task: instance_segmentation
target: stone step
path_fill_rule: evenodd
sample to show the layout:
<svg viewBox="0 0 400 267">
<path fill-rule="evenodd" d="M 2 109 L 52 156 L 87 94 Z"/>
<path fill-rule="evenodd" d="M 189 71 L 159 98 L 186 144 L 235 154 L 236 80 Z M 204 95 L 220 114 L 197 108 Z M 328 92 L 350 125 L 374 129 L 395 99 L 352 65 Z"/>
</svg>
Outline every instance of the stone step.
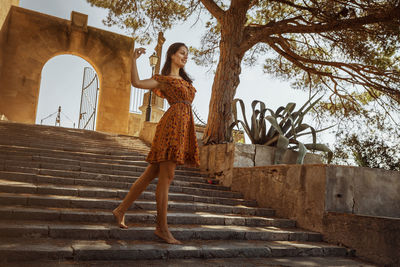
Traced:
<svg viewBox="0 0 400 267">
<path fill-rule="evenodd" d="M 252 258 L 262 257 L 263 258 L 273 257 L 316 256 L 320 257 L 337 256 L 346 256 L 348 251 L 344 248 L 320 242 L 271 241 L 232 241 L 218 240 L 214 241 L 194 240 L 187 241 L 182 245 L 173 245 L 152 241 L 108 240 L 77 240 L 55 239 L 38 238 L 36 239 L 24 240 L 12 238 L 0 240 L 0 257 L 6 261 L 14 261 L 23 259 L 26 261 L 49 260 L 75 260 L 79 261 L 96 260 L 143 260 L 195 258 L 207 259 L 208 258 L 227 258 L 231 257 Z"/>
<path fill-rule="evenodd" d="M 88 155 L 88 153 L 80 154 L 55 151 L 35 152 L 29 152 L 25 150 L 20 150 L 16 151 L 10 150 L 0 150 L 0 159 L 28 162 L 34 161 L 60 164 L 61 163 L 68 165 L 76 165 L 80 166 L 81 162 L 86 166 L 90 166 L 100 168 L 105 168 L 110 169 L 110 164 L 112 169 L 126 170 L 131 171 L 135 167 L 147 167 L 148 163 L 145 161 L 146 155 L 122 157 L 117 157 L 109 158 L 104 155 Z M 194 168 L 178 165 L 176 169 L 191 173 L 196 176 L 205 176 L 200 173 L 198 168 Z"/>
<path fill-rule="evenodd" d="M 92 180 L 108 182 L 128 183 L 130 184 L 136 180 L 143 172 L 130 173 L 130 176 L 114 174 L 93 173 L 88 169 L 84 169 L 87 171 L 74 171 L 60 170 L 46 169 L 27 167 L 9 165 L 3 166 L 0 165 L 0 171 L 4 173 L 3 177 L 7 176 L 7 173 L 13 173 L 30 174 L 47 176 L 51 177 L 68 178 L 72 178 Z M 206 184 L 210 186 L 209 181 L 212 183 L 218 183 L 213 179 L 209 179 L 198 177 L 186 176 L 177 174 L 173 177 L 175 181 L 179 181 L 200 184 L 204 187 Z M 219 186 L 218 184 L 210 185 L 216 189 L 223 189 L 221 191 L 226 191 L 227 187 Z"/>
<path fill-rule="evenodd" d="M 73 185 L 58 185 L 46 183 L 40 184 L 0 179 L 0 192 L 9 193 L 21 193 L 38 194 L 57 195 L 72 196 L 89 197 L 112 198 L 123 199 L 128 191 L 123 189 L 107 188 L 85 186 Z M 257 205 L 256 201 L 240 199 L 215 197 L 203 197 L 190 194 L 186 194 L 169 192 L 169 200 L 195 202 L 211 203 L 215 204 L 230 205 L 240 205 L 252 207 L 256 207 Z M 144 199 L 155 200 L 155 192 L 144 191 L 139 197 L 138 199 Z M 0 176 L 1 178 L 1 171 Z"/>
<path fill-rule="evenodd" d="M 155 241 L 160 240 L 154 235 L 155 225 L 136 224 L 128 229 L 121 229 L 114 224 L 94 224 L 62 223 L 42 221 L 0 221 L 0 238 L 16 237 L 23 238 L 56 238 L 82 240 L 104 239 L 133 240 L 151 240 Z M 217 225 L 213 226 L 208 225 L 204 226 L 200 225 L 169 225 L 169 229 L 175 238 L 182 241 L 199 239 L 202 240 L 252 240 L 275 241 L 307 241 L 318 242 L 322 241 L 322 236 L 318 233 L 296 229 L 288 229 L 273 227 L 254 227 Z"/>
<path fill-rule="evenodd" d="M 43 169 L 63 171 L 73 171 L 77 172 L 81 171 L 91 173 L 97 173 L 114 175 L 131 176 L 139 176 L 143 173 L 146 168 L 148 164 L 145 162 L 136 162 L 137 165 L 126 166 L 122 165 L 116 165 L 97 163 L 88 162 L 82 161 L 81 162 L 68 160 L 58 159 L 44 161 L 39 158 L 35 157 L 36 158 L 30 161 L 26 160 L 22 161 L 21 160 L 3 159 L 0 158 L 0 164 L 4 165 L 4 169 L 15 167 L 28 167 L 38 169 Z M 180 176 L 187 176 L 195 178 L 199 181 L 205 181 L 204 175 L 199 172 L 187 171 L 180 169 L 175 170 L 175 175 Z"/>
<path fill-rule="evenodd" d="M 5 160 L 0 168 L 0 171 L 23 173 L 40 174 L 52 176 L 79 178 L 77 177 L 106 181 L 111 181 L 131 183 L 135 182 L 138 177 L 144 172 L 145 168 L 139 167 L 135 168 L 139 171 L 125 172 L 102 169 L 96 169 L 77 166 L 47 163 L 33 162 L 28 162 Z M 189 176 L 187 172 L 176 171 L 174 179 L 175 184 L 189 187 L 204 188 L 216 190 L 229 191 L 231 188 L 216 184 L 218 182 L 214 179 L 210 179 L 194 176 Z M 151 183 L 157 183 L 156 179 Z M 207 182 L 211 180 L 211 184 Z M 0 165 L 2 162 L 0 159 Z"/>
<path fill-rule="evenodd" d="M 40 160 L 40 158 L 47 159 L 50 161 L 55 159 L 59 159 L 75 161 L 91 162 L 96 163 L 116 164 L 121 164 L 129 166 L 134 164 L 139 165 L 135 162 L 140 162 L 145 164 L 146 155 L 117 156 L 113 156 L 97 154 L 89 153 L 83 153 L 63 151 L 49 150 L 40 151 L 36 151 L 36 149 L 26 148 L 22 148 L 19 150 L 13 150 L 9 149 L 0 151 L 4 159 L 9 159 L 23 161 L 29 161 Z"/>
<path fill-rule="evenodd" d="M 55 172 L 39 170 L 41 174 L 24 173 L 14 172 L 0 171 L 0 179 L 19 182 L 24 182 L 36 184 L 74 185 L 121 189 L 129 189 L 133 183 L 112 181 L 107 180 L 108 176 L 99 175 L 98 177 L 94 177 L 85 173 L 79 173 L 78 178 L 50 176 Z M 196 187 L 176 186 L 179 181 L 177 181 L 171 185 L 169 191 L 175 193 L 180 193 L 191 194 L 195 196 L 229 198 L 242 199 L 242 194 L 238 192 L 210 189 L 205 189 Z M 156 188 L 156 183 L 151 183 L 145 190 L 155 192 Z"/>
<path fill-rule="evenodd" d="M 59 260 L 55 261 L 47 260 L 36 260 L 33 262 L 7 262 L 7 267 L 52 267 L 56 266 L 61 267 L 83 267 L 94 266 L 98 267 L 147 266 L 189 267 L 209 267 L 213 266 L 226 267 L 258 267 L 262 266 L 277 267 L 330 267 L 334 266 L 347 267 L 377 267 L 377 265 L 370 264 L 353 257 L 333 257 L 335 256 L 324 257 L 312 256 L 314 257 L 303 256 L 291 257 L 245 258 L 245 265 L 243 264 L 244 260 L 243 258 L 213 258 L 207 259 L 201 258 L 179 259 L 140 260 L 113 260 L 111 266 L 109 261 L 85 260 L 87 261 Z"/>
<path fill-rule="evenodd" d="M 89 222 L 114 223 L 115 220 L 110 210 L 103 210 L 94 208 L 90 209 L 43 207 L 29 207 L 16 205 L 6 204 L 2 201 L 0 207 L 0 218 L 10 220 L 38 220 L 72 222 L 80 222 L 85 223 Z M 224 225 L 253 226 L 262 227 L 271 226 L 283 228 L 294 228 L 296 223 L 292 220 L 270 217 L 264 217 L 245 215 L 220 214 L 207 212 L 183 212 L 169 211 L 167 216 L 169 224 L 212 225 Z M 140 223 L 156 223 L 156 211 L 138 210 L 131 210 L 126 213 L 125 220 L 127 224 Z"/>
<path fill-rule="evenodd" d="M 127 135 L 119 134 L 113 134 L 83 129 L 63 127 L 48 125 L 44 125 L 24 123 L 8 121 L 0 121 L 0 130 L 13 131 L 16 133 L 21 135 L 26 134 L 27 130 L 29 130 L 30 135 L 33 136 L 36 134 L 53 136 L 57 134 L 66 134 L 72 137 L 71 139 L 81 138 L 86 136 L 94 140 L 98 139 L 102 139 L 110 137 L 124 137 Z"/>
<path fill-rule="evenodd" d="M 72 143 L 67 143 L 65 140 L 67 136 L 59 137 L 60 139 L 56 141 L 47 140 L 45 136 L 42 137 L 43 140 L 35 139 L 37 140 L 29 140 L 29 136 L 13 138 L 12 140 L 7 140 L 7 136 L 3 136 L 0 134 L 1 145 L 10 146 L 23 146 L 40 149 L 59 150 L 74 152 L 83 152 L 101 154 L 105 154 L 118 156 L 131 155 L 133 151 L 140 154 L 143 155 L 147 154 L 149 150 L 148 146 L 141 148 L 135 146 L 127 147 L 121 147 L 110 141 L 109 144 L 104 144 L 103 142 L 95 143 L 89 143 L 84 141 Z M 134 150 L 131 147 L 135 147 Z"/>
<path fill-rule="evenodd" d="M 113 210 L 121 202 L 120 200 L 105 198 L 92 198 L 76 196 L 45 195 L 27 194 L 5 193 L 0 193 L 0 202 L 4 205 L 13 205 L 36 206 L 61 208 L 102 209 Z M 274 216 L 274 210 L 263 208 L 257 208 L 241 206 L 233 206 L 217 204 L 192 202 L 170 201 L 168 203 L 168 210 L 172 211 L 197 212 L 205 212 L 225 214 L 235 214 L 257 216 Z M 156 210 L 156 204 L 155 200 L 136 200 L 129 210 Z"/>
<path fill-rule="evenodd" d="M 106 151 L 110 149 L 122 151 L 125 150 L 130 150 L 133 146 L 138 150 L 148 151 L 149 147 L 141 140 L 135 137 L 96 132 L 78 129 L 72 129 L 52 126 L 34 125 L 22 124 L 0 121 L 0 139 L 2 144 L 27 144 L 34 147 L 56 147 L 69 149 Z"/>
<path fill-rule="evenodd" d="M 111 212 L 126 194 L 131 185 L 142 173 L 148 164 L 145 159 L 150 147 L 139 139 L 85 130 L 4 122 L 0 124 L 0 264 L 11 261 L 31 264 L 55 260 L 51 263 L 72 262 L 76 265 L 86 261 L 103 261 L 107 267 L 118 261 L 136 261 L 132 264 L 137 266 L 137 260 L 150 260 L 145 266 L 154 264 L 156 259 L 183 260 L 189 258 L 222 260 L 228 257 L 237 258 L 231 262 L 244 265 L 238 258 L 261 258 L 265 260 L 274 257 L 338 257 L 342 259 L 350 253 L 347 249 L 322 243 L 321 234 L 293 228 L 297 225 L 293 220 L 274 218 L 274 210 L 257 208 L 255 201 L 244 200 L 241 194 L 215 184 L 208 184 L 208 177 L 195 168 L 177 167 L 175 179 L 170 187 L 168 221 L 172 233 L 179 239 L 184 241 L 184 245 L 171 245 L 160 242 L 153 233 L 156 217 L 155 189 L 157 180 L 154 180 L 126 214 L 126 219 L 129 229 L 119 229 Z"/>
<path fill-rule="evenodd" d="M 97 160 L 95 159 L 102 160 L 116 161 L 123 160 L 123 161 L 130 160 L 144 160 L 147 154 L 136 152 L 133 147 L 129 153 L 127 152 L 122 155 L 115 155 L 108 152 L 101 151 L 97 153 L 93 152 L 79 151 L 71 151 L 63 149 L 53 148 L 42 148 L 32 147 L 24 145 L 5 145 L 0 143 L 0 150 L 3 154 L 10 155 L 21 155 L 30 156 L 35 155 L 61 158 L 82 160 L 86 159 Z"/>
</svg>

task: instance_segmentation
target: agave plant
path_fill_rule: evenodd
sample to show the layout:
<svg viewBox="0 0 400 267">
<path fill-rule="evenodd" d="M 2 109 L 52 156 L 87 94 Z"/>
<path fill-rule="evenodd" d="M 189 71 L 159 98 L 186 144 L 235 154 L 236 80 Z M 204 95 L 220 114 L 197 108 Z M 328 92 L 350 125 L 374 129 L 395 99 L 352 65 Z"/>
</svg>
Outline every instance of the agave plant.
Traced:
<svg viewBox="0 0 400 267">
<path fill-rule="evenodd" d="M 237 124 L 241 124 L 253 144 L 259 144 L 273 146 L 277 148 L 275 155 L 274 163 L 278 164 L 281 160 L 286 150 L 289 149 L 298 151 L 297 163 L 302 165 L 307 150 L 328 152 L 328 162 L 332 160 L 333 153 L 325 144 L 316 144 L 316 134 L 334 126 L 331 126 L 323 129 L 317 130 L 305 123 L 303 123 L 303 119 L 306 113 L 310 111 L 313 107 L 321 98 L 311 102 L 316 95 L 315 93 L 298 111 L 294 111 L 296 103 L 288 103 L 285 107 L 281 106 L 275 111 L 265 107 L 265 105 L 262 101 L 256 100 L 252 102 L 252 113 L 250 126 L 246 118 L 244 102 L 240 99 L 233 99 L 232 106 L 234 121 L 230 126 L 230 133 Z M 298 140 L 299 137 L 312 134 L 312 143 L 304 144 Z M 240 104 L 244 121 L 238 119 L 237 112 L 237 102 Z M 267 132 L 266 120 L 271 125 Z M 260 107 L 257 109 L 257 104 Z M 267 112 L 271 115 L 266 115 Z"/>
</svg>

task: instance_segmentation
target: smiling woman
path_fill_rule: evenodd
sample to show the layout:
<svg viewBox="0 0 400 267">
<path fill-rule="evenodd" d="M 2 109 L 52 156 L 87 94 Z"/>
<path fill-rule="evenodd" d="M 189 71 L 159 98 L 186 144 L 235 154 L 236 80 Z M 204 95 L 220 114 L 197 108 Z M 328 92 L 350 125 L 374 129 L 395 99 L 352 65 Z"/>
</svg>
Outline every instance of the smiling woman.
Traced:
<svg viewBox="0 0 400 267">
<path fill-rule="evenodd" d="M 42 70 L 42 78 L 40 84 L 40 88 L 38 104 L 36 115 L 36 124 L 40 124 L 41 120 L 54 113 L 57 112 L 59 106 L 61 106 L 63 114 L 64 114 L 68 117 L 61 117 L 60 127 L 74 127 L 74 122 L 76 127 L 78 127 L 78 123 L 82 90 L 82 82 L 83 72 L 85 67 L 93 68 L 88 62 L 78 56 L 68 55 L 61 55 L 52 58 L 45 64 Z M 43 121 L 43 124 L 48 125 L 55 125 L 56 116 L 53 116 Z"/>
<path fill-rule="evenodd" d="M 184 67 L 187 61 L 188 49 L 184 43 L 174 43 L 167 49 L 166 61 L 162 70 L 162 75 L 156 74 L 150 79 L 140 79 L 137 66 L 137 59 L 146 52 L 144 47 L 134 49 L 131 59 L 132 63 L 131 74 L 131 81 L 132 85 L 139 88 L 152 90 L 157 95 L 163 98 L 166 98 L 170 106 L 168 110 L 162 117 L 157 125 L 156 130 L 149 154 L 146 159 L 149 164 L 146 169 L 138 179 L 133 184 L 122 202 L 113 211 L 117 223 L 120 228 L 129 228 L 125 223 L 125 214 L 132 204 L 147 187 L 151 181 L 158 177 L 156 193 L 157 213 L 157 225 L 154 234 L 166 242 L 172 244 L 181 244 L 181 242 L 175 239 L 169 230 L 167 220 L 168 197 L 169 187 L 173 179 L 177 165 L 186 165 L 199 167 L 200 163 L 199 157 L 199 153 L 191 104 L 195 96 L 196 90 L 192 85 L 192 81 L 184 70 Z"/>
</svg>

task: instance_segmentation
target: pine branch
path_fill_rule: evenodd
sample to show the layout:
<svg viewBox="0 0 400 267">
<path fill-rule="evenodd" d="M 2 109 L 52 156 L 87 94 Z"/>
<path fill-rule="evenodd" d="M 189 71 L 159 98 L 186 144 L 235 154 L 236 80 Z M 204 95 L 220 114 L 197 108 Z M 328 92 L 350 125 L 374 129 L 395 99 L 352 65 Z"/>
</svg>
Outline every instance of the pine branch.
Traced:
<svg viewBox="0 0 400 267">
<path fill-rule="evenodd" d="M 292 50 L 286 39 L 281 36 L 278 38 L 270 38 L 267 43 L 273 49 L 281 56 L 296 66 L 308 73 L 328 78 L 334 85 L 333 92 L 338 95 L 337 88 L 339 80 L 351 84 L 363 86 L 367 90 L 374 89 L 392 97 L 394 99 L 400 104 L 400 91 L 392 86 L 393 85 L 400 84 L 400 74 L 396 71 L 380 71 L 377 67 L 364 65 L 356 63 L 349 63 L 334 61 L 327 61 L 315 59 L 312 59 L 301 56 Z M 322 71 L 316 68 L 316 66 L 329 66 L 347 74 L 347 76 L 336 75 L 331 72 Z"/>
<path fill-rule="evenodd" d="M 293 26 L 293 22 L 300 19 L 304 22 L 305 20 L 300 17 L 290 19 L 264 25 L 252 25 L 246 26 L 245 30 L 246 34 L 249 38 L 247 42 L 250 47 L 259 42 L 265 41 L 270 36 L 279 34 L 296 33 L 316 33 L 335 32 L 350 29 L 357 29 L 365 25 L 380 23 L 395 22 L 400 25 L 399 17 L 400 19 L 400 7 L 397 6 L 389 10 L 383 10 L 361 17 L 345 19 L 338 19 L 331 21 L 321 22 L 323 23 L 310 22 L 306 24 L 297 23 Z"/>
<path fill-rule="evenodd" d="M 200 0 L 205 7 L 218 21 L 222 21 L 225 15 L 225 11 L 218 6 L 213 0 Z"/>
</svg>

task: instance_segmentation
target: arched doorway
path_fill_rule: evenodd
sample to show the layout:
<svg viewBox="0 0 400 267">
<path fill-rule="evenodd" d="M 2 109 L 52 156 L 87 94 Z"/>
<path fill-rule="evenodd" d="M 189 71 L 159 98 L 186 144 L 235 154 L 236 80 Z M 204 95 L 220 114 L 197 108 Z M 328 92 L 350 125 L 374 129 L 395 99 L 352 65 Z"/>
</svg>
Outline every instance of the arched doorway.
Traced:
<svg viewBox="0 0 400 267">
<path fill-rule="evenodd" d="M 0 113 L 4 114 L 10 121 L 26 123 L 36 123 L 36 114 L 38 102 L 41 73 L 44 65 L 54 56 L 64 54 L 72 54 L 82 57 L 95 67 L 99 78 L 101 90 L 99 93 L 96 123 L 96 131 L 120 134 L 128 134 L 129 112 L 130 79 L 131 63 L 130 58 L 133 45 L 133 38 L 93 28 L 87 25 L 87 15 L 76 12 L 71 12 L 71 21 L 49 16 L 14 6 L 10 9 L 6 32 L 13 33 L 7 35 L 7 41 L 0 45 L 0 49 L 4 56 L 1 63 L 0 82 Z"/>
<path fill-rule="evenodd" d="M 47 61 L 42 70 L 37 110 L 36 115 L 36 124 L 52 125 L 73 128 L 77 128 L 95 130 L 99 83 L 97 74 L 91 64 L 82 58 L 77 56 L 65 54 L 56 56 Z"/>
</svg>

